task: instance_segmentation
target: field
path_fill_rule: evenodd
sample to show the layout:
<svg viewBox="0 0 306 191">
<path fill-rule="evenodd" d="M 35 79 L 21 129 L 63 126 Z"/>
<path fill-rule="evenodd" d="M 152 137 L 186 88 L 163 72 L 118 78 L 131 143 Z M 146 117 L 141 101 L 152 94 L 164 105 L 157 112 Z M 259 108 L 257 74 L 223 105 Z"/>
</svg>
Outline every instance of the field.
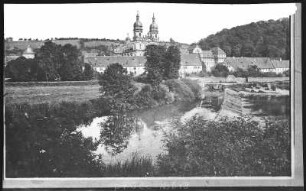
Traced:
<svg viewBox="0 0 306 191">
<path fill-rule="evenodd" d="M 23 83 L 6 83 L 4 88 L 5 96 L 4 95 L 6 105 L 23 103 L 36 104 L 48 102 L 49 103 L 56 103 L 64 101 L 75 102 L 73 101 L 80 102 L 91 100 L 99 97 L 99 85 L 96 83 L 81 82 L 57 83 L 28 83 L 27 84 Z"/>
</svg>

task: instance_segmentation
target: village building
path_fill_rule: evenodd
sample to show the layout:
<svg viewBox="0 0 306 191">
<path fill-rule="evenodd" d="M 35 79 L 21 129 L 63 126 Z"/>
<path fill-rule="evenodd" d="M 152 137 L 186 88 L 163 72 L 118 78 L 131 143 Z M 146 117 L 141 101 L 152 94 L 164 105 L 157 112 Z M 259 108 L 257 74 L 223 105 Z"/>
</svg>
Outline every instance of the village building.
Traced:
<svg viewBox="0 0 306 191">
<path fill-rule="evenodd" d="M 22 56 L 28 59 L 34 59 L 35 55 L 34 51 L 33 50 L 29 44 L 27 48 L 23 53 Z"/>
<path fill-rule="evenodd" d="M 289 60 L 272 60 L 272 65 L 273 65 L 275 69 L 275 73 L 280 74 L 278 73 L 282 73 L 289 70 L 290 68 L 290 64 Z"/>
<path fill-rule="evenodd" d="M 219 47 L 215 47 L 211 49 L 212 52 L 214 56 L 216 64 L 217 63 L 223 63 L 226 57 L 226 53 L 220 48 Z"/>
<path fill-rule="evenodd" d="M 200 54 L 181 54 L 181 59 L 179 72 L 180 76 L 184 77 L 187 74 L 192 74 L 199 73 L 203 70 L 202 65 L 201 59 L 199 55 Z"/>
<path fill-rule="evenodd" d="M 127 69 L 128 74 L 130 74 L 134 76 L 137 76 L 143 73 L 144 73 L 144 71 L 146 59 L 144 56 L 132 56 L 134 57 L 128 56 L 96 56 L 92 57 L 88 57 L 84 58 L 84 62 L 90 64 L 96 72 L 103 73 L 109 64 L 117 63 L 121 65 L 126 69 Z"/>
<path fill-rule="evenodd" d="M 212 68 L 217 64 L 219 63 L 223 63 L 226 57 L 226 55 L 224 51 L 218 47 L 213 48 L 210 50 L 202 50 L 196 43 L 195 45 L 191 45 L 188 50 L 190 54 L 199 54 L 202 62 L 206 65 L 205 66 L 207 72 L 211 72 Z"/>
<path fill-rule="evenodd" d="M 206 50 L 202 51 L 201 55 L 200 53 L 201 60 L 205 65 L 206 70 L 207 72 L 211 72 L 212 68 L 216 65 L 215 61 L 214 56 L 211 50 Z"/>
<path fill-rule="evenodd" d="M 257 66 L 260 72 L 265 73 L 271 72 L 279 74 L 289 70 L 290 66 L 289 64 L 289 60 L 275 60 L 265 57 L 227 57 L 224 61 L 224 65 L 228 68 L 230 72 L 234 72 L 235 71 L 239 68 L 246 70 L 252 65 Z"/>
</svg>

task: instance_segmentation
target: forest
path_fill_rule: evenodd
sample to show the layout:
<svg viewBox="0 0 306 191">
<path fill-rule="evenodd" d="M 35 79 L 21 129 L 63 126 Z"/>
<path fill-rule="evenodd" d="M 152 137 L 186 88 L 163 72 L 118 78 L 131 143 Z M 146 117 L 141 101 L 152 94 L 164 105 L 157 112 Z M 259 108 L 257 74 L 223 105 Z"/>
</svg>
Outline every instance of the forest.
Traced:
<svg viewBox="0 0 306 191">
<path fill-rule="evenodd" d="M 217 46 L 226 52 L 227 57 L 261 57 L 280 58 L 288 60 L 290 56 L 290 31 L 289 18 L 281 18 L 283 19 L 265 21 L 253 22 L 249 24 L 235 27 L 230 29 L 224 29 L 221 31 L 202 39 L 198 42 L 200 47 L 204 50 L 208 50 L 212 48 Z"/>
</svg>

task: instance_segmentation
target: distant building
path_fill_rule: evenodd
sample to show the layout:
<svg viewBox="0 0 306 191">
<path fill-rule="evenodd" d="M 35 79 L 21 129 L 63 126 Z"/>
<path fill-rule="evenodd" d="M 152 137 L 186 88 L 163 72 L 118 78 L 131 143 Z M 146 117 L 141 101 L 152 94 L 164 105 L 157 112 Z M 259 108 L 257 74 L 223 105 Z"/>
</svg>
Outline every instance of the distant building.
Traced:
<svg viewBox="0 0 306 191">
<path fill-rule="evenodd" d="M 84 58 L 84 62 L 90 64 L 96 72 L 103 73 L 109 64 L 117 63 L 121 65 L 125 68 L 127 69 L 128 74 L 130 74 L 136 76 L 143 74 L 145 70 L 146 57 L 142 56 L 96 56 L 92 57 L 88 57 Z M 183 76 L 187 74 L 198 73 L 202 71 L 202 64 L 200 58 L 198 54 L 184 54 L 182 55 L 181 56 L 181 63 L 180 61 L 181 66 L 179 70 L 180 77 L 181 76 Z"/>
<path fill-rule="evenodd" d="M 219 63 L 223 63 L 226 57 L 226 55 L 224 51 L 218 47 L 213 48 L 210 50 L 203 50 L 196 44 L 191 46 L 188 48 L 190 54 L 199 54 L 202 62 L 205 64 L 206 70 L 207 72 L 211 72 L 211 70 L 215 65 Z"/>
<path fill-rule="evenodd" d="M 34 51 L 33 50 L 29 44 L 27 48 L 23 53 L 22 56 L 28 59 L 34 59 L 35 55 Z"/>
<path fill-rule="evenodd" d="M 289 60 L 273 60 L 269 58 L 265 57 L 227 57 L 224 61 L 224 65 L 228 68 L 230 72 L 236 71 L 239 68 L 246 70 L 251 66 L 253 65 L 258 67 L 258 68 L 262 73 L 273 72 L 278 74 L 283 72 L 289 70 L 290 67 Z"/>
<path fill-rule="evenodd" d="M 290 68 L 290 64 L 289 60 L 272 60 L 272 65 L 273 65 L 275 69 L 275 73 L 280 74 L 278 73 L 282 73 L 289 70 Z"/>
<path fill-rule="evenodd" d="M 5 67 L 7 64 L 7 63 L 13 60 L 15 60 L 21 56 L 18 55 L 7 55 L 9 56 L 5 56 L 4 65 Z"/>
<path fill-rule="evenodd" d="M 5 41 L 10 42 L 14 41 L 13 40 L 13 38 L 11 37 L 7 37 L 5 40 Z"/>
<path fill-rule="evenodd" d="M 128 74 L 133 74 L 131 75 L 137 76 L 143 73 L 144 71 L 145 66 L 146 58 L 142 56 L 97 56 L 93 57 L 88 57 L 84 58 L 85 63 L 87 63 L 91 65 L 96 72 L 103 73 L 109 64 L 117 63 L 121 65 L 125 68 L 127 69 Z"/>
<path fill-rule="evenodd" d="M 217 63 L 223 63 L 226 57 L 226 53 L 220 48 L 219 47 L 215 47 L 211 49 L 212 52 L 214 56 L 216 64 Z"/>
<path fill-rule="evenodd" d="M 180 66 L 181 64 L 179 71 L 180 76 L 185 76 L 187 74 L 198 73 L 202 71 L 202 63 L 199 54 L 181 54 L 181 59 Z"/>
<path fill-rule="evenodd" d="M 216 65 L 215 61 L 214 56 L 211 50 L 206 50 L 202 51 L 201 55 L 200 53 L 201 61 L 205 64 L 206 70 L 207 72 L 211 72 L 211 69 Z"/>
</svg>

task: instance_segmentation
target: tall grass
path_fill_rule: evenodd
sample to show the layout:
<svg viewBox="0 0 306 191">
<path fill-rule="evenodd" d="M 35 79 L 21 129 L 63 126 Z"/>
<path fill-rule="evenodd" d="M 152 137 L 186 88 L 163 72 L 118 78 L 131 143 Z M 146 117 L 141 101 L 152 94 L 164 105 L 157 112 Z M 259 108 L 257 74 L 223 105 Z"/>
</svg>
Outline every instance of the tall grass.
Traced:
<svg viewBox="0 0 306 191">
<path fill-rule="evenodd" d="M 103 170 L 103 175 L 107 177 L 137 177 L 154 176 L 155 173 L 153 161 L 151 157 L 149 156 L 138 156 L 140 155 L 136 152 L 132 154 L 132 158 L 123 162 L 118 162 L 114 164 L 110 164 L 104 165 Z"/>
</svg>

